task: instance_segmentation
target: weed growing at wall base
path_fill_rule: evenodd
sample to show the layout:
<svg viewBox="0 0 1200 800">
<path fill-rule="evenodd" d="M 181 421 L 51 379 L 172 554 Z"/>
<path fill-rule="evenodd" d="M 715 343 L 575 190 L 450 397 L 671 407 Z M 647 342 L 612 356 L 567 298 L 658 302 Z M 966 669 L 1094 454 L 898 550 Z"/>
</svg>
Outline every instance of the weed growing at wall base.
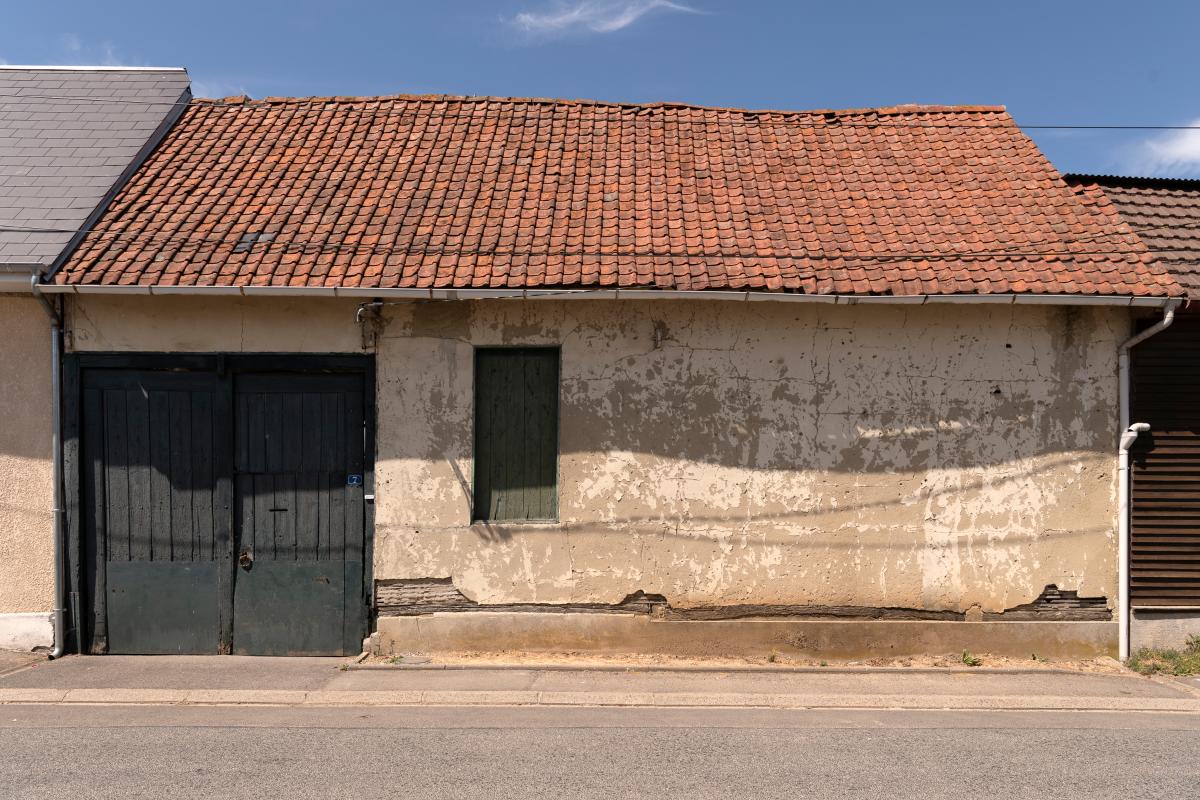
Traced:
<svg viewBox="0 0 1200 800">
<path fill-rule="evenodd" d="M 1186 646 L 1182 650 L 1166 649 L 1141 649 L 1131 657 L 1128 664 L 1132 669 L 1147 675 L 1161 673 L 1176 675 L 1189 675 L 1200 674 L 1200 635 L 1193 635 L 1188 638 Z"/>
</svg>

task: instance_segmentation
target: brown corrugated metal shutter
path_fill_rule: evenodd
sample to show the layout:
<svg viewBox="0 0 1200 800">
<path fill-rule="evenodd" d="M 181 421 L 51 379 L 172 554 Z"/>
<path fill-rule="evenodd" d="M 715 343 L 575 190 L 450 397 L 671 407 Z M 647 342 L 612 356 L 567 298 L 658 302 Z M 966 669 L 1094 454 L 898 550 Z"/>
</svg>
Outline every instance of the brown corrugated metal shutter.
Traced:
<svg viewBox="0 0 1200 800">
<path fill-rule="evenodd" d="M 1134 348 L 1132 358 L 1132 422 L 1149 422 L 1152 431 L 1141 436 L 1132 450 L 1131 603 L 1135 606 L 1200 606 L 1200 318 L 1182 317 L 1171 327 Z"/>
</svg>

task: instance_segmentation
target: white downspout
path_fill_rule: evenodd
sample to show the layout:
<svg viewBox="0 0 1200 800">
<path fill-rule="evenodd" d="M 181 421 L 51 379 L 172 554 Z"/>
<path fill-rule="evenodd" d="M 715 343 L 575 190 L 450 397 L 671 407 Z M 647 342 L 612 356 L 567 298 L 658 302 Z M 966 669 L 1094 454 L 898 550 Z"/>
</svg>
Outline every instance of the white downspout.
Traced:
<svg viewBox="0 0 1200 800">
<path fill-rule="evenodd" d="M 1130 494 L 1129 451 L 1139 434 L 1150 430 L 1150 425 L 1146 423 L 1135 423 L 1124 429 L 1120 437 L 1118 459 L 1119 498 L 1118 503 L 1119 525 L 1118 560 L 1119 656 L 1122 661 L 1128 659 L 1130 652 L 1130 619 L 1129 596 L 1130 563 L 1129 559 L 1130 547 Z"/>
<path fill-rule="evenodd" d="M 1142 422 L 1130 424 L 1130 352 L 1133 347 L 1169 327 L 1173 322 L 1176 309 L 1181 301 L 1171 300 L 1163 306 L 1163 317 L 1160 321 L 1123 342 L 1118 349 L 1120 436 L 1118 454 L 1118 593 L 1119 657 L 1123 661 L 1130 657 L 1130 507 L 1131 485 L 1129 470 L 1129 451 L 1139 434 L 1150 430 L 1150 424 Z"/>
<path fill-rule="evenodd" d="M 52 611 L 53 646 L 48 658 L 54 659 L 62 657 L 66 653 L 65 634 L 65 614 L 67 587 L 67 579 L 64 560 L 67 556 L 67 546 L 65 540 L 63 476 L 61 426 L 62 414 L 61 373 L 62 365 L 62 316 L 61 305 L 56 307 L 41 291 L 40 276 L 36 274 L 31 279 L 30 290 L 42 303 L 50 320 L 51 356 L 51 436 L 53 483 L 53 529 L 54 607 Z"/>
</svg>

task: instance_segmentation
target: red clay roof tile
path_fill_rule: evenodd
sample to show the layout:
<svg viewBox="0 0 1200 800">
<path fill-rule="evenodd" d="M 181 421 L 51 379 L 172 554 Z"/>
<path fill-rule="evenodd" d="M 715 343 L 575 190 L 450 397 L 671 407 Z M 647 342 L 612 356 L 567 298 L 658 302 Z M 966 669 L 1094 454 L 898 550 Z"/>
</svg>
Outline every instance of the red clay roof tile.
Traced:
<svg viewBox="0 0 1200 800">
<path fill-rule="evenodd" d="M 640 106 L 556 100 L 401 96 L 393 97 L 195 101 L 95 225 L 55 279 L 59 283 L 469 288 L 596 287 L 892 294 L 996 292 L 1174 295 L 1183 291 L 1121 219 L 1090 212 L 1002 108 L 918 106 L 840 111 L 748 111 L 662 104 Z M 244 234 L 272 233 L 273 239 L 237 247 Z"/>
<path fill-rule="evenodd" d="M 1085 205 L 1100 215 L 1128 224 L 1148 247 L 1155 261 L 1161 264 L 1192 296 L 1200 291 L 1200 181 L 1194 180 L 1085 175 L 1066 175 L 1066 180 L 1075 190 Z"/>
</svg>

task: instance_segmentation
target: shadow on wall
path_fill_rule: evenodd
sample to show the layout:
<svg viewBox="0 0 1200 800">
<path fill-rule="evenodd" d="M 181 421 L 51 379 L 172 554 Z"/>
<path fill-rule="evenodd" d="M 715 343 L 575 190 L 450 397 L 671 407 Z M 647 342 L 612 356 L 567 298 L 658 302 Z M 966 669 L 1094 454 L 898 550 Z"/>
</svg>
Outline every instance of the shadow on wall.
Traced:
<svg viewBox="0 0 1200 800">
<path fill-rule="evenodd" d="M 7 457 L 47 462 L 52 458 L 51 447 L 50 325 L 45 311 L 37 300 L 29 296 L 21 297 L 0 295 L 0 459 Z M 27 467 L 13 465 L 18 477 Z"/>
<path fill-rule="evenodd" d="M 1115 332 L 1104 311 L 1012 305 L 978 310 L 884 307 L 793 307 L 780 303 L 557 303 L 542 301 L 516 309 L 463 302 L 413 304 L 389 324 L 380 346 L 380 459 L 470 460 L 472 447 L 472 346 L 559 345 L 562 349 L 559 453 L 582 478 L 590 471 L 659 470 L 680 462 L 755 471 L 800 471 L 856 474 L 978 469 L 1018 464 L 1061 453 L 1112 452 L 1116 426 Z M 387 360 L 421 365 L 417 372 L 387 366 Z"/>
<path fill-rule="evenodd" d="M 584 376 L 564 379 L 561 453 L 629 453 L 750 470 L 810 470 L 858 473 L 968 469 L 1009 464 L 1063 452 L 1110 451 L 1115 405 L 1085 403 L 1073 369 L 1054 370 L 1063 376 L 1033 387 L 1029 381 L 959 379 L 895 374 L 845 375 L 822 381 L 789 378 L 784 367 L 776 377 L 757 379 L 692 371 L 659 379 L 632 375 L 597 382 Z"/>
<path fill-rule="evenodd" d="M 950 487 L 918 492 L 908 496 L 896 496 L 870 501 L 839 501 L 837 505 L 810 510 L 780 510 L 754 509 L 752 517 L 757 522 L 821 529 L 824 517 L 835 515 L 849 515 L 911 504 L 923 507 L 937 507 L 941 501 L 950 501 L 953 496 L 1030 480 L 1078 464 L 1078 458 L 1060 456 L 1038 460 L 1034 466 L 1008 474 L 962 481 Z M 739 525 L 746 521 L 745 515 L 688 513 L 683 530 L 675 519 L 646 515 L 605 516 L 603 528 L 663 526 L 658 535 L 694 539 L 711 529 L 714 537 L 730 529 L 730 522 Z M 518 535 L 523 538 L 559 535 L 556 528 L 543 529 L 518 523 L 475 522 L 472 531 L 483 540 L 502 543 Z M 1073 526 L 1068 530 L 1050 530 L 1004 531 L 1005 544 L 1014 545 L 1023 540 L 1085 538 L 1094 534 L 1113 531 L 1111 523 L 1091 526 Z M 745 544 L 749 546 L 773 547 L 795 543 L 795 538 L 783 532 L 776 535 L 761 531 Z M 856 541 L 855 548 L 867 550 L 911 550 L 911 540 L 897 541 Z M 814 548 L 844 546 L 845 538 L 804 535 L 804 546 Z M 470 488 L 457 465 L 450 463 L 459 476 L 464 493 L 470 501 Z M 571 528 L 585 530 L 590 526 L 585 523 Z"/>
<path fill-rule="evenodd" d="M 473 413 L 470 393 L 473 344 L 561 345 L 559 484 L 563 492 L 588 484 L 597 504 L 620 492 L 641 497 L 640 503 L 615 507 L 604 524 L 654 525 L 679 515 L 656 513 L 652 502 L 663 484 L 703 493 L 704 483 L 693 475 L 710 467 L 724 470 L 721 481 L 752 483 L 754 518 L 820 526 L 820 516 L 915 504 L 937 505 L 944 498 L 1093 470 L 1097 486 L 1107 493 L 1116 401 L 1104 319 L 1094 312 L 1029 306 L 970 311 L 868 307 L 790 308 L 786 304 L 538 302 L 517 309 L 471 303 L 411 304 L 407 319 L 388 325 L 380 350 L 379 462 L 450 464 L 449 478 L 470 502 Z M 743 507 L 715 515 L 702 495 L 686 522 L 691 529 L 744 523 Z M 427 358 L 410 368 L 409 349 L 419 340 Z M 504 526 L 491 526 L 484 535 L 504 539 Z M 159 472 L 156 485 L 171 485 L 170 475 Z M 1080 525 L 1069 536 L 1099 529 Z"/>
</svg>

